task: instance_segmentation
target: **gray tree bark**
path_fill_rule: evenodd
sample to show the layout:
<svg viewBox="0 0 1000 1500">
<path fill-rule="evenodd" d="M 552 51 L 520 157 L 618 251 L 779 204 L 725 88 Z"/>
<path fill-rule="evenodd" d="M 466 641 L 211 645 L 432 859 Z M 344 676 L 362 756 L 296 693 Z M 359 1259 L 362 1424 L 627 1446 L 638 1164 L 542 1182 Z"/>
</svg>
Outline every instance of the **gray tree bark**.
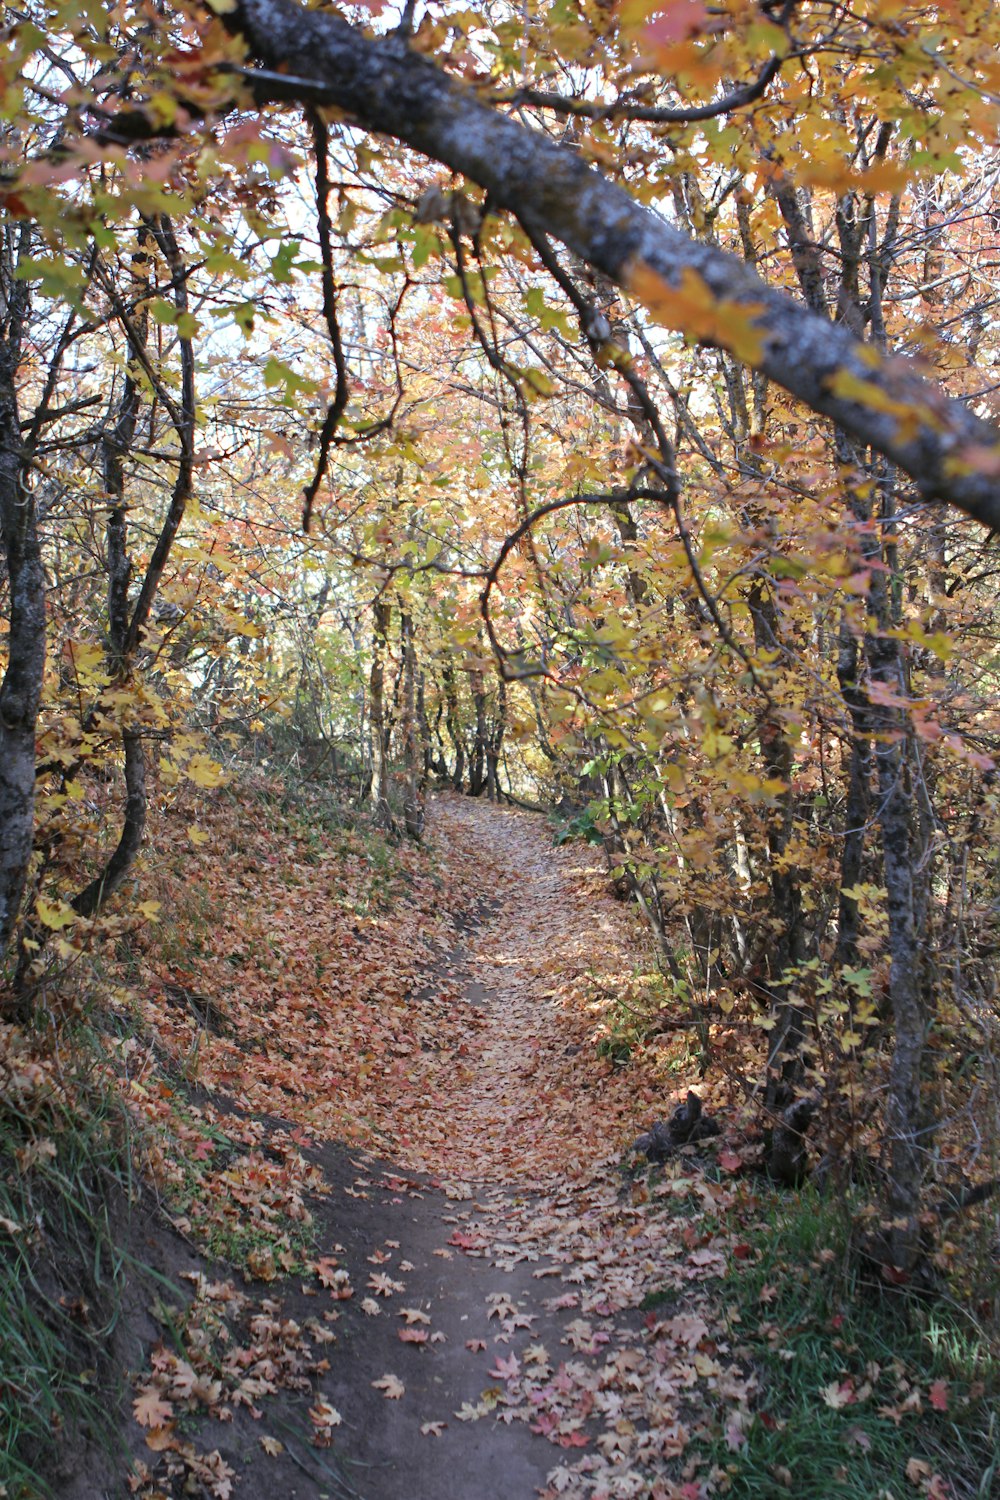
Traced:
<svg viewBox="0 0 1000 1500">
<path fill-rule="evenodd" d="M 35 733 L 45 665 L 46 633 L 45 581 L 39 544 L 34 499 L 28 483 L 16 385 L 29 302 L 27 283 L 13 279 L 14 255 L 5 254 L 0 291 L 0 525 L 9 592 L 8 660 L 0 690 L 0 956 L 6 952 L 17 922 L 32 852 L 34 823 Z"/>
<path fill-rule="evenodd" d="M 948 501 L 993 529 L 1000 529 L 1000 482 L 976 463 L 982 449 L 1000 447 L 999 431 L 919 374 L 910 360 L 884 357 L 855 337 L 846 324 L 834 322 L 763 282 L 748 265 L 717 247 L 691 239 L 583 161 L 574 150 L 514 120 L 410 47 L 404 35 L 370 38 L 332 11 L 309 11 L 296 0 L 239 0 L 224 21 L 245 38 L 250 53 L 263 67 L 244 71 L 256 102 L 285 101 L 335 106 L 364 128 L 391 136 L 483 187 L 493 207 L 510 210 L 535 234 L 550 234 L 595 269 L 626 287 L 637 267 L 647 267 L 675 288 L 686 270 L 697 273 L 717 300 L 751 310 L 762 340 L 757 368 L 817 412 L 888 457 L 909 475 L 925 498 Z M 854 377 L 882 408 L 837 393 L 838 377 Z M 739 335 L 730 345 L 722 333 L 719 340 L 739 356 Z"/>
</svg>

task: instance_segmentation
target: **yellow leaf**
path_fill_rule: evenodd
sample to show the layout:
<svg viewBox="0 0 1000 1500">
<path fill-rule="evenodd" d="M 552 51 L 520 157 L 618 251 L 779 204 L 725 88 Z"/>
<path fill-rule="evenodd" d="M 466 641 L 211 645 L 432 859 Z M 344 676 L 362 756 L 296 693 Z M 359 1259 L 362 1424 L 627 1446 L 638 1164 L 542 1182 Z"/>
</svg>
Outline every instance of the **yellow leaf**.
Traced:
<svg viewBox="0 0 1000 1500">
<path fill-rule="evenodd" d="M 269 1436 L 262 1436 L 260 1439 L 260 1445 L 264 1452 L 270 1456 L 279 1456 L 284 1450 L 284 1445 L 276 1438 Z"/>
<path fill-rule="evenodd" d="M 80 683 L 104 682 L 108 680 L 103 649 L 92 642 L 71 640 L 66 643 L 64 650 L 72 671 Z"/>
<path fill-rule="evenodd" d="M 187 826 L 187 832 L 190 842 L 196 846 L 202 846 L 210 842 L 209 835 L 195 824 L 192 824 Z"/>
<path fill-rule="evenodd" d="M 204 753 L 199 753 L 192 757 L 185 769 L 185 775 L 196 784 L 207 788 L 218 786 L 223 779 L 223 772 L 221 766 Z"/>
<path fill-rule="evenodd" d="M 36 913 L 39 921 L 45 926 L 54 931 L 73 925 L 77 918 L 77 914 L 68 903 L 61 901 L 51 904 L 39 897 L 36 902 Z"/>
<path fill-rule="evenodd" d="M 929 407 L 907 400 L 901 400 L 894 397 L 876 383 L 857 376 L 845 368 L 841 368 L 825 382 L 832 394 L 867 408 L 896 418 L 898 426 L 898 435 L 903 442 L 914 438 L 920 425 L 926 425 L 933 428 L 940 425 Z"/>
<path fill-rule="evenodd" d="M 638 259 L 626 266 L 623 277 L 625 287 L 642 301 L 657 320 L 693 339 L 728 349 L 740 360 L 751 365 L 759 364 L 763 356 L 764 332 L 756 321 L 763 308 L 761 303 L 744 303 L 718 298 L 697 271 L 687 266 L 682 272 L 679 286 L 672 285 L 645 261 Z"/>
<path fill-rule="evenodd" d="M 137 909 L 141 915 L 150 921 L 157 921 L 161 907 L 161 902 L 154 900 L 148 900 L 139 904 Z"/>
</svg>

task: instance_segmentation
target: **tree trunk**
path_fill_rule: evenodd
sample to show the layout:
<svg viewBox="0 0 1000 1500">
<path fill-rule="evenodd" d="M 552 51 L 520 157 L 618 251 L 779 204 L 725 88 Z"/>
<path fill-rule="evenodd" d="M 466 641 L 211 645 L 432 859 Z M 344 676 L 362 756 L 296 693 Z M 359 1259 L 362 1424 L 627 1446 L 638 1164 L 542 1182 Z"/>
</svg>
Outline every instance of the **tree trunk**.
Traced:
<svg viewBox="0 0 1000 1500">
<path fill-rule="evenodd" d="M 405 780 L 404 801 L 404 822 L 407 834 L 417 842 L 421 839 L 424 821 L 424 811 L 421 794 L 421 757 L 416 706 L 416 656 L 412 615 L 407 611 L 402 611 L 400 619 L 400 628 L 403 657 L 403 750 Z"/>
<path fill-rule="evenodd" d="M 26 283 L 11 281 L 7 288 L 0 342 L 0 525 L 9 585 L 8 661 L 0 690 L 0 957 L 7 952 L 20 911 L 33 845 L 35 777 L 35 731 L 44 673 L 46 642 L 45 580 L 38 537 L 34 499 L 26 481 L 16 384 L 28 295 Z"/>
<path fill-rule="evenodd" d="M 488 737 L 486 749 L 487 771 L 487 794 L 490 801 L 497 802 L 500 798 L 500 792 L 498 771 L 503 738 L 506 726 L 506 711 L 507 705 L 506 682 L 500 677 L 498 685 L 496 713 L 491 732 Z"/>
<path fill-rule="evenodd" d="M 448 664 L 442 670 L 442 678 L 446 707 L 446 724 L 455 755 L 454 769 L 451 778 L 452 789 L 460 793 L 464 788 L 466 751 L 460 718 L 456 683 L 453 668 Z"/>
<path fill-rule="evenodd" d="M 916 919 L 915 862 L 907 781 L 910 752 L 908 726 L 900 710 L 890 706 L 872 705 L 871 712 L 879 805 L 878 820 L 882 837 L 884 878 L 887 894 L 890 960 L 889 990 L 894 1022 L 894 1041 L 885 1132 L 889 1151 L 886 1247 L 892 1265 L 909 1273 L 922 1256 L 918 1215 L 930 1141 L 922 1111 L 922 1078 L 926 1031 Z M 873 628 L 865 641 L 870 680 L 898 696 L 906 692 L 899 639 L 889 636 L 890 601 L 884 573 L 872 575 L 870 594 Z"/>
<path fill-rule="evenodd" d="M 841 621 L 838 647 L 837 672 L 841 695 L 850 713 L 852 732 L 844 821 L 845 827 L 840 869 L 838 931 L 835 959 L 837 967 L 857 963 L 860 930 L 859 903 L 850 893 L 862 878 L 866 830 L 870 814 L 871 752 L 869 717 L 866 697 L 858 682 L 859 651 L 857 641 L 845 621 Z"/>
<path fill-rule="evenodd" d="M 772 988 L 788 990 L 787 971 L 803 958 L 803 945 L 800 880 L 798 869 L 788 867 L 784 856 L 791 836 L 796 803 L 792 783 L 794 755 L 792 745 L 780 720 L 769 713 L 759 727 L 765 777 L 781 781 L 785 787 L 778 800 L 776 812 L 768 821 L 767 838 L 770 863 L 770 915 L 775 925 L 767 953 L 767 975 Z M 796 999 L 784 993 L 775 1006 L 775 1024 L 771 1037 L 764 1100 L 771 1111 L 787 1106 L 801 1077 L 805 1024 L 802 1008 Z M 779 627 L 773 599 L 761 584 L 754 583 L 747 598 L 753 624 L 757 652 L 780 650 Z"/>
<path fill-rule="evenodd" d="M 475 735 L 469 771 L 469 796 L 478 797 L 487 788 L 486 764 L 487 744 L 486 711 L 486 699 L 484 677 L 481 670 L 475 668 L 470 675 L 470 683 L 475 712 Z"/>
<path fill-rule="evenodd" d="M 109 510 L 106 531 L 108 582 L 108 654 L 110 670 L 117 687 L 126 684 L 132 672 L 132 653 L 129 648 L 129 590 L 132 572 L 128 549 L 128 529 L 124 464 L 134 442 L 141 401 L 141 387 L 138 380 L 139 362 L 145 352 L 148 318 L 146 307 L 141 301 L 128 338 L 128 357 L 124 385 L 113 427 L 105 432 L 101 446 L 102 473 Z M 120 840 L 104 868 L 71 902 L 76 912 L 91 917 L 121 885 L 141 849 L 147 809 L 145 753 L 139 732 L 124 728 L 123 739 L 126 804 Z M 132 265 L 136 300 L 148 291 L 149 232 L 144 225 L 139 231 Z"/>
<path fill-rule="evenodd" d="M 372 780 L 370 794 L 376 825 L 389 833 L 395 832 L 395 823 L 389 797 L 390 775 L 389 753 L 392 727 L 385 699 L 385 662 L 388 646 L 388 635 L 391 623 L 391 604 L 379 598 L 374 605 L 372 660 L 369 684 L 369 698 L 372 757 Z"/>
</svg>

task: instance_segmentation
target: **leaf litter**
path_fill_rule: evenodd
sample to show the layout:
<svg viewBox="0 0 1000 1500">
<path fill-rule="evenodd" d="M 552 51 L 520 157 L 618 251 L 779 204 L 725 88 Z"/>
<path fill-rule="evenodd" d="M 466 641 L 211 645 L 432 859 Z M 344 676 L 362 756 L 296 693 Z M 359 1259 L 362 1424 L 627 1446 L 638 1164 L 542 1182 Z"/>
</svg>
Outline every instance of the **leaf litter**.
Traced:
<svg viewBox="0 0 1000 1500">
<path fill-rule="evenodd" d="M 431 804 L 432 853 L 401 848 L 375 897 L 362 845 L 309 839 L 309 864 L 290 858 L 250 903 L 248 886 L 268 834 L 266 819 L 243 829 L 243 858 L 219 864 L 214 845 L 227 828 L 224 810 L 201 817 L 210 841 L 192 857 L 211 868 L 218 925 L 203 957 L 170 979 L 211 995 L 221 1024 L 210 1032 L 192 1011 L 161 1005 L 154 982 L 145 1005 L 162 1049 L 187 1059 L 197 1044 L 198 1101 L 184 1110 L 151 1065 L 132 1074 L 134 1108 L 160 1130 L 152 1164 L 184 1210 L 175 1216 L 183 1229 L 286 1226 L 246 1257 L 249 1273 L 265 1281 L 305 1270 L 325 1304 L 310 1326 L 283 1324 L 276 1299 L 255 1310 L 231 1282 L 213 1292 L 228 1315 L 223 1359 L 212 1343 L 222 1321 L 204 1284 L 188 1317 L 186 1387 L 160 1345 L 140 1385 L 136 1415 L 162 1468 L 135 1488 L 152 1496 L 170 1468 L 226 1500 L 233 1481 L 220 1454 L 197 1455 L 176 1428 L 175 1415 L 199 1405 L 222 1419 L 240 1402 L 258 1416 L 264 1397 L 281 1388 L 308 1390 L 314 1444 L 338 1448 L 342 1412 L 321 1390 L 338 1308 L 355 1290 L 336 1253 L 301 1256 L 287 1225 L 308 1236 L 316 1205 L 330 1191 L 310 1149 L 330 1137 L 364 1148 L 347 1200 L 380 1192 L 397 1205 L 435 1192 L 441 1199 L 441 1243 L 432 1251 L 444 1277 L 455 1255 L 527 1276 L 530 1296 L 489 1293 L 482 1338 L 464 1339 L 462 1359 L 481 1361 L 482 1394 L 454 1410 L 435 1410 L 423 1389 L 419 1431 L 437 1438 L 473 1421 L 524 1425 L 555 1450 L 539 1494 L 611 1500 L 690 1500 L 717 1492 L 692 1437 L 711 1424 L 739 1447 L 754 1393 L 752 1380 L 712 1315 L 712 1284 L 729 1266 L 734 1237 L 722 1227 L 738 1187 L 728 1175 L 703 1171 L 706 1153 L 682 1152 L 654 1176 L 637 1178 L 622 1170 L 623 1151 L 689 1080 L 677 1050 L 647 1049 L 625 1070 L 600 1050 L 609 1003 L 631 988 L 647 939 L 634 914 L 613 899 L 589 849 L 553 848 L 539 819 L 466 799 L 440 797 Z M 404 1361 L 433 1361 L 444 1342 L 395 1239 L 368 1248 L 369 1274 L 357 1301 L 367 1320 L 389 1313 Z M 403 1366 L 370 1382 L 386 1401 L 406 1403 L 408 1378 Z M 198 1162 L 198 1188 L 178 1193 Z"/>
</svg>

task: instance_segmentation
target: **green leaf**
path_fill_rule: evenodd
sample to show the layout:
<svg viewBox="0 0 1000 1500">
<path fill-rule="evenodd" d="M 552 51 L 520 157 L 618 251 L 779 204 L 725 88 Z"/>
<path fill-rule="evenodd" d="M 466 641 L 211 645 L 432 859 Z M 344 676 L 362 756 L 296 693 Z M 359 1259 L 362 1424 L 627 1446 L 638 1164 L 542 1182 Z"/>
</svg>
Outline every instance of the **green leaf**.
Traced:
<svg viewBox="0 0 1000 1500">
<path fill-rule="evenodd" d="M 69 302 L 78 307 L 82 300 L 82 293 L 87 283 L 87 279 L 83 270 L 79 265 L 56 258 L 27 256 L 20 259 L 16 269 L 16 279 L 32 281 L 39 280 L 42 295 Z"/>
</svg>

